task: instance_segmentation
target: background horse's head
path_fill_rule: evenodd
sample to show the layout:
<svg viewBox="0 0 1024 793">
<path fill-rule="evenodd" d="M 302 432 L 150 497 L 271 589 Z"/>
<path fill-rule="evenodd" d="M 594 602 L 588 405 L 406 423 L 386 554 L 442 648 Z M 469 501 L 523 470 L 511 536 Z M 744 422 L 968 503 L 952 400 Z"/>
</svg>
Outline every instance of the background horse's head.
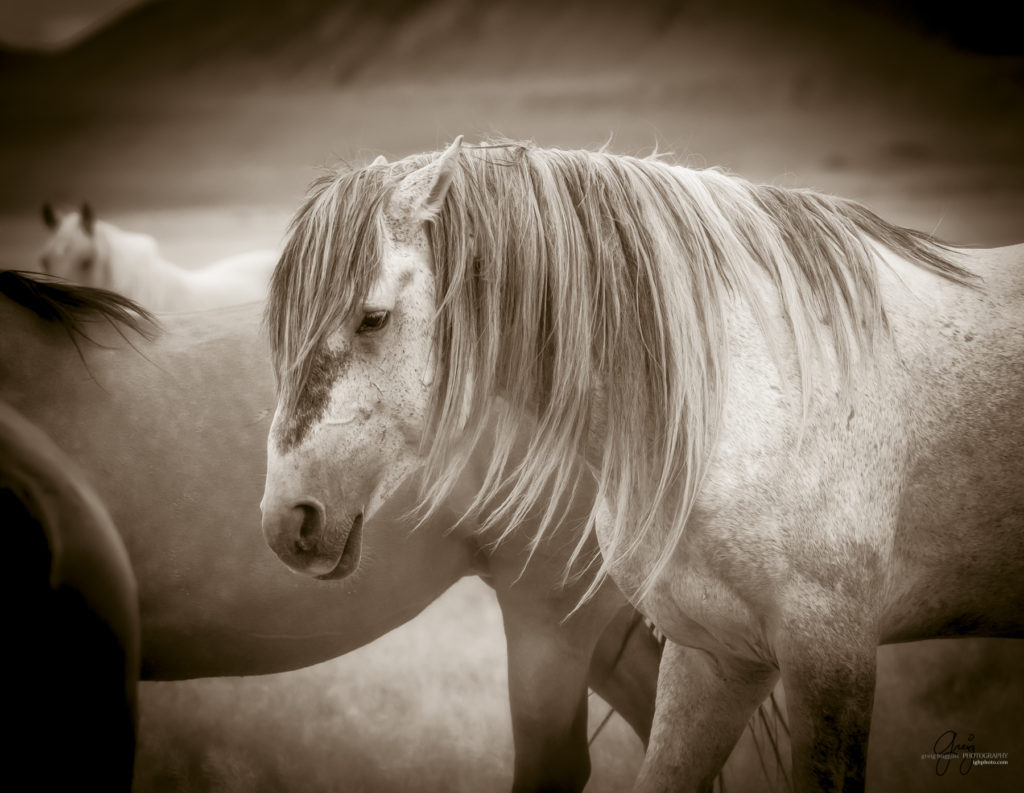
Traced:
<svg viewBox="0 0 1024 793">
<path fill-rule="evenodd" d="M 53 231 L 40 253 L 40 267 L 43 272 L 84 285 L 101 287 L 106 284 L 100 259 L 95 217 L 92 209 L 88 203 L 83 203 L 78 211 L 59 212 L 48 203 L 42 207 L 42 215 L 45 225 Z"/>
<path fill-rule="evenodd" d="M 263 529 L 267 542 L 292 570 L 326 578 L 339 578 L 353 571 L 358 561 L 362 523 L 420 463 L 419 449 L 431 396 L 434 303 L 430 253 L 424 224 L 438 208 L 458 144 L 439 158 L 412 158 L 392 166 L 379 159 L 368 167 L 322 179 L 299 212 L 271 287 L 266 316 L 279 386 L 278 404 L 268 443 L 268 477 L 263 502 Z"/>
</svg>

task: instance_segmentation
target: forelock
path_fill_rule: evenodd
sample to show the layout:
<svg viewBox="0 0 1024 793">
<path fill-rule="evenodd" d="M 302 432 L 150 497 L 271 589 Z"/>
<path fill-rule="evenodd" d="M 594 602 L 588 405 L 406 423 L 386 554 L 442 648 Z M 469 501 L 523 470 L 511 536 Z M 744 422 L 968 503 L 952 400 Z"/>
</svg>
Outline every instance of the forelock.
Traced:
<svg viewBox="0 0 1024 793">
<path fill-rule="evenodd" d="M 271 280 L 265 315 L 265 322 L 281 399 L 286 413 L 294 409 L 311 373 L 315 355 L 331 331 L 338 328 L 361 304 L 381 271 L 380 210 L 394 186 L 394 169 L 386 164 L 336 172 L 320 178 L 314 183 L 306 200 L 292 221 L 282 255 Z"/>
</svg>

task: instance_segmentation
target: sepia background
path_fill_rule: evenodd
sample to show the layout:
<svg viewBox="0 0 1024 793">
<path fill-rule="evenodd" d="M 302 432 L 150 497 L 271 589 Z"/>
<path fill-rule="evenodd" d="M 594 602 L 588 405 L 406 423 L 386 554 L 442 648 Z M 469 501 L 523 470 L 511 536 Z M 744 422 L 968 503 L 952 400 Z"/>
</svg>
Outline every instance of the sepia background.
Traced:
<svg viewBox="0 0 1024 793">
<path fill-rule="evenodd" d="M 532 139 L 545 146 L 607 147 L 619 153 L 666 152 L 691 167 L 718 166 L 756 181 L 813 188 L 861 200 L 888 219 L 973 247 L 1024 242 L 1024 54 L 1014 16 L 998 2 L 803 2 L 616 0 L 382 0 L 159 0 L 134 4 L 108 0 L 6 0 L 0 17 L 0 268 L 31 269 L 45 234 L 38 211 L 42 201 L 91 202 L 100 217 L 156 237 L 169 260 L 193 268 L 236 252 L 278 245 L 307 185 L 323 168 L 439 148 L 460 133 L 470 141 L 493 135 Z M 413 622 L 354 654 L 307 670 L 262 678 L 143 684 L 142 732 L 136 781 L 137 791 L 470 791 L 507 788 L 512 758 L 500 616 L 489 589 L 475 580 L 462 582 Z M 1024 781 L 1024 647 L 1010 641 L 958 640 L 882 648 L 870 750 L 869 789 L 876 791 L 1011 791 Z M 923 755 L 945 729 L 974 734 L 980 751 L 1010 752 L 1010 765 L 939 777 Z M 613 721 L 596 746 L 593 791 L 626 788 L 640 760 L 640 746 L 621 722 Z M 594 702 L 595 725 L 606 706 Z"/>
</svg>

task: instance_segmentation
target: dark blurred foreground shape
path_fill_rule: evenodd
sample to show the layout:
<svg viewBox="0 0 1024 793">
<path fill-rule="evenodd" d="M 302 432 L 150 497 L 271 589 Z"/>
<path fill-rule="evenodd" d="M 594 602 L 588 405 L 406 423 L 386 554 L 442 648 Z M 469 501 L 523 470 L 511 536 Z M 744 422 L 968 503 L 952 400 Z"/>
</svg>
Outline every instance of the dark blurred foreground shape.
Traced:
<svg viewBox="0 0 1024 793">
<path fill-rule="evenodd" d="M 136 690 L 139 671 L 139 628 L 135 581 L 126 552 L 105 508 L 71 461 L 42 432 L 5 403 L 0 403 L 0 519 L 8 549 L 4 591 L 9 616 L 5 639 L 5 679 L 9 688 L 5 703 L 5 768 L 25 791 L 130 791 L 132 782 L 137 718 Z"/>
</svg>

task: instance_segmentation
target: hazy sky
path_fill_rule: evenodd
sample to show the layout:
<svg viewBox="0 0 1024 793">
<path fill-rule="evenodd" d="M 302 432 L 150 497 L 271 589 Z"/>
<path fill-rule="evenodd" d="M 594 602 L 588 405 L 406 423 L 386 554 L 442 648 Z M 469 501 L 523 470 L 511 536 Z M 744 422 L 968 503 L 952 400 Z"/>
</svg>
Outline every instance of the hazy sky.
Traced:
<svg viewBox="0 0 1024 793">
<path fill-rule="evenodd" d="M 137 4 L 142 0 L 1 0 L 0 5 L 0 42 L 24 48 L 39 49 L 56 49 L 67 45 L 125 9 Z"/>
</svg>

